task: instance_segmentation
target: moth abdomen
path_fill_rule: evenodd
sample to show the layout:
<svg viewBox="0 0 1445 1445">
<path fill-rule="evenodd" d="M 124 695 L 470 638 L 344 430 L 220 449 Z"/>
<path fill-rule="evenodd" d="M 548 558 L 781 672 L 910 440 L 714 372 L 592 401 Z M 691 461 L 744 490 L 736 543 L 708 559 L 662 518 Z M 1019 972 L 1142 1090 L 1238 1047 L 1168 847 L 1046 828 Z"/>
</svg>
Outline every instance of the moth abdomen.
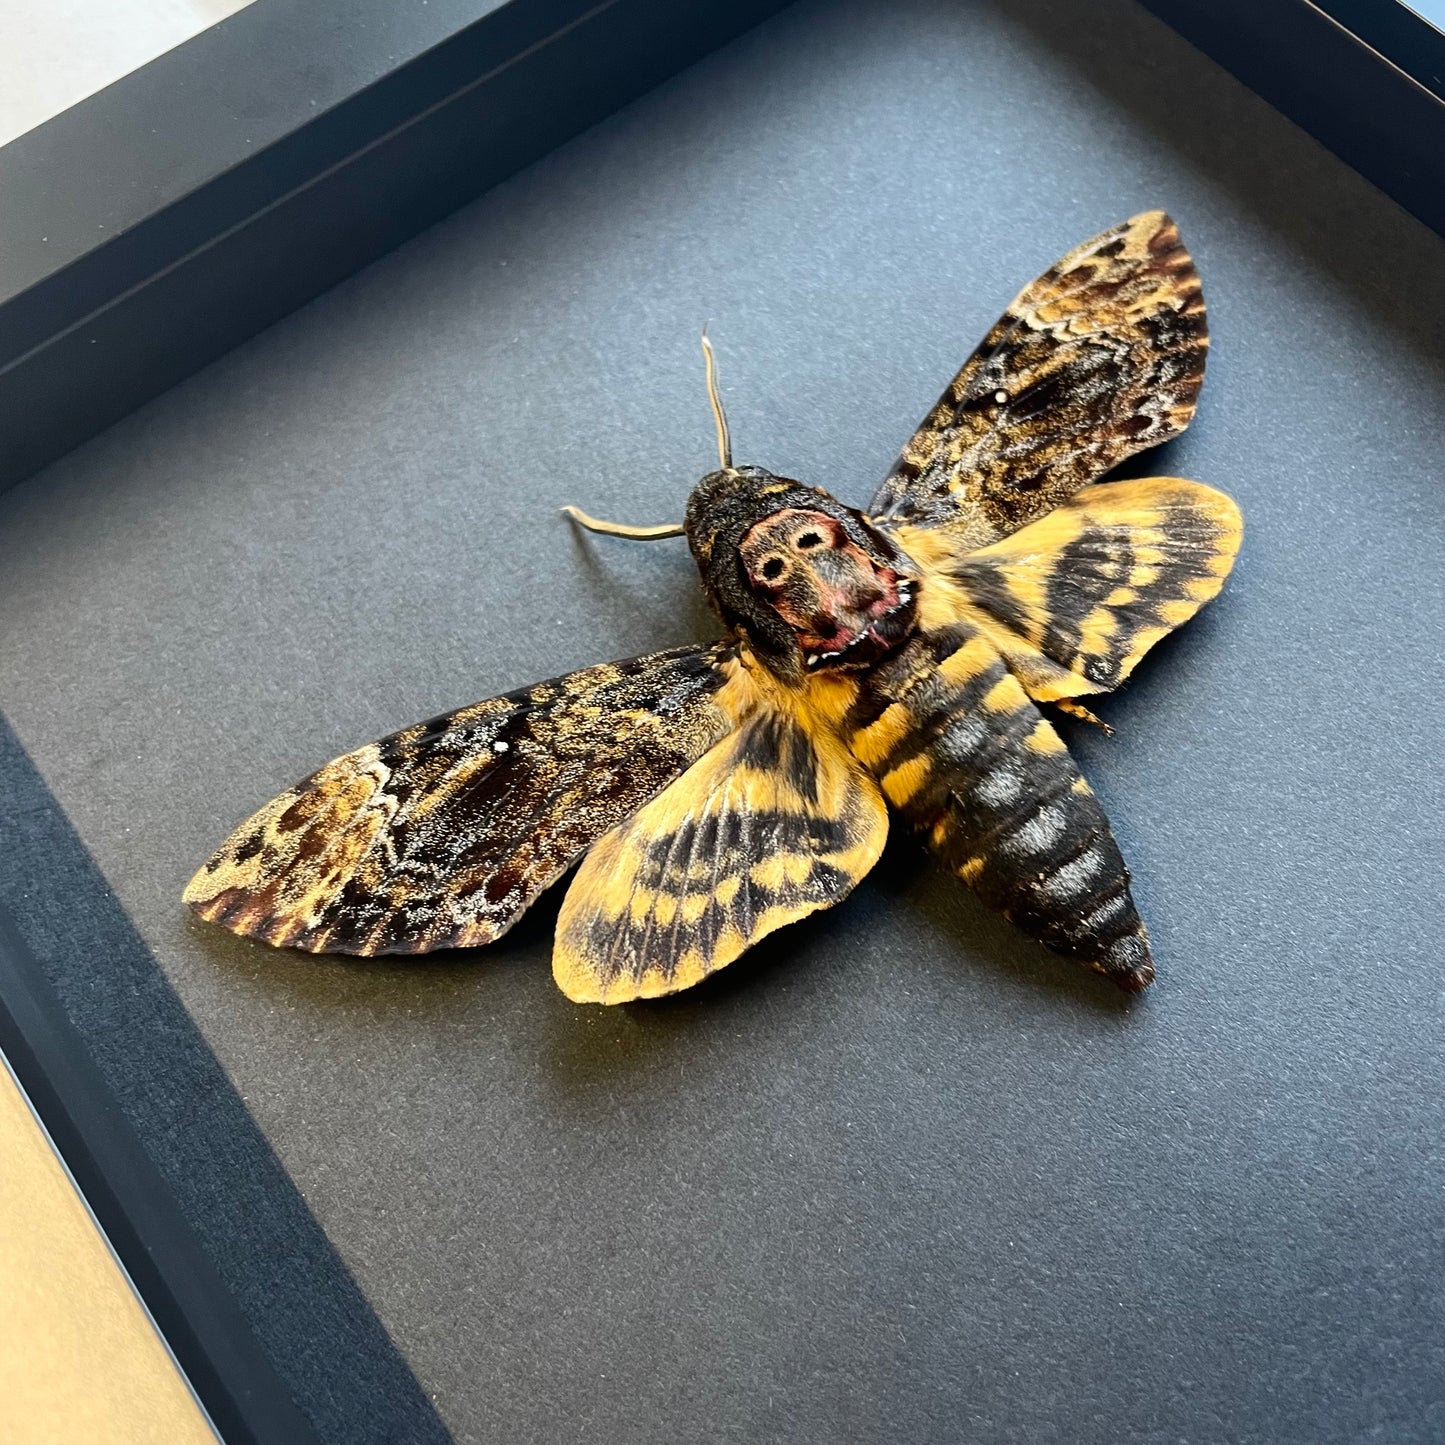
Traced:
<svg viewBox="0 0 1445 1445">
<path fill-rule="evenodd" d="M 1147 936 L 1132 899 L 1129 873 L 1103 814 L 1092 794 L 1073 789 L 998 817 L 978 808 L 967 787 L 957 790 L 929 835 L 936 852 L 984 901 L 1052 950 L 1085 963 L 1131 991 L 1144 988 L 1155 976 Z"/>
<path fill-rule="evenodd" d="M 1144 988 L 1154 977 L 1147 939 L 1129 892 L 1129 874 L 1100 805 L 1059 738 L 985 637 L 965 626 L 950 629 L 954 650 L 934 665 L 937 638 L 911 642 L 881 679 L 898 687 L 898 695 L 853 736 L 854 751 L 877 776 L 889 802 L 924 836 L 941 859 L 985 901 L 1049 948 L 1090 965 L 1130 991 Z"/>
</svg>

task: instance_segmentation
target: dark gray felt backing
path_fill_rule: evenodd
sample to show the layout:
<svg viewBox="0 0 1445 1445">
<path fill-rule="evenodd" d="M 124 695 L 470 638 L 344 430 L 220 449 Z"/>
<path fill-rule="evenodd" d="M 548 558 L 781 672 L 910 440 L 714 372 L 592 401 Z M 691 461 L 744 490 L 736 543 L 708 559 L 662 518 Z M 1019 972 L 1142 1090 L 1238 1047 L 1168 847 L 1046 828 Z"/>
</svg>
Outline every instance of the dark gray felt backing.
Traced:
<svg viewBox="0 0 1445 1445">
<path fill-rule="evenodd" d="M 604 124 L 0 500 L 0 698 L 22 740 L 278 1156 L 456 1438 L 466 1442 L 1143 1442 L 1424 1445 L 1445 1438 L 1441 672 L 1445 245 L 1141 10 L 1123 0 L 801 4 Z M 938 388 L 1016 290 L 1065 249 L 1135 210 L 1170 208 L 1202 269 L 1215 342 L 1198 422 L 1151 467 L 1225 486 L 1244 506 L 1247 543 L 1226 593 L 1102 707 L 1118 737 L 1068 730 L 1132 864 L 1161 979 L 1137 1002 L 1029 944 L 898 839 L 857 895 L 675 1001 L 606 1011 L 568 1005 L 548 976 L 552 900 L 485 954 L 408 964 L 300 960 L 190 922 L 177 897 L 188 874 L 245 812 L 332 754 L 424 715 L 592 661 L 682 643 L 710 629 L 683 546 L 578 538 L 556 512 L 565 501 L 630 522 L 672 521 L 712 453 L 696 333 L 710 319 L 739 455 L 864 501 Z M 70 960 L 92 995 L 111 987 L 102 950 Z M 232 1273 L 262 1244 L 234 1220 Z"/>
</svg>

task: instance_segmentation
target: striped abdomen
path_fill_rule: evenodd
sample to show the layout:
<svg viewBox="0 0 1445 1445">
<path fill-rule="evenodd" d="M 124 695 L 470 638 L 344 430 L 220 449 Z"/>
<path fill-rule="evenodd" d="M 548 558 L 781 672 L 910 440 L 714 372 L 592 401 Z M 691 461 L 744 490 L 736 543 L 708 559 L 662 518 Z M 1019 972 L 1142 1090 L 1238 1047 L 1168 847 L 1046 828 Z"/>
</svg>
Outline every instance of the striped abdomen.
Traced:
<svg viewBox="0 0 1445 1445">
<path fill-rule="evenodd" d="M 1147 937 L 1130 895 L 1129 875 L 1102 809 L 1059 738 L 985 636 L 970 626 L 958 624 L 916 637 L 875 669 L 851 721 L 853 751 L 877 777 L 890 804 L 927 838 L 946 863 L 986 902 L 1048 947 L 1094 968 L 1129 990 L 1143 989 L 1154 977 Z"/>
</svg>

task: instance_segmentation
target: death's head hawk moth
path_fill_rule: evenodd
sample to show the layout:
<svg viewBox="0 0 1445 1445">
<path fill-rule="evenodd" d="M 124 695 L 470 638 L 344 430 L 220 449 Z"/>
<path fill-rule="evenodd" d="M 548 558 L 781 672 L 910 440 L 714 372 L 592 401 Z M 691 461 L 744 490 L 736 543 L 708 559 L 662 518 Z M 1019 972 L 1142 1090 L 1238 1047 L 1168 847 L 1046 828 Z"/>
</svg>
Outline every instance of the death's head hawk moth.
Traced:
<svg viewBox="0 0 1445 1445">
<path fill-rule="evenodd" d="M 1137 991 L 1155 972 L 1125 866 L 1104 813 L 1040 704 L 1091 717 L 1077 698 L 1118 687 L 1152 645 L 1218 593 L 1240 545 L 1240 512 L 1223 493 L 1171 477 L 1099 482 L 1122 459 L 1177 435 L 1191 420 L 1203 377 L 1208 336 L 1199 278 L 1171 219 L 1157 211 L 1136 216 L 1072 251 L 1018 295 L 908 442 L 866 514 L 762 467 L 735 466 L 707 352 L 722 464 L 693 488 L 682 526 L 640 530 L 583 522 L 628 536 L 685 535 L 727 634 L 722 640 L 584 669 L 422 723 L 335 759 L 243 822 L 189 883 L 184 898 L 201 917 L 280 947 L 358 955 L 409 954 L 490 943 L 580 859 L 557 922 L 553 972 L 565 995 L 579 1002 L 614 1003 L 680 991 L 721 968 L 766 934 L 844 898 L 879 858 L 893 811 L 978 895 L 1042 943 Z"/>
</svg>

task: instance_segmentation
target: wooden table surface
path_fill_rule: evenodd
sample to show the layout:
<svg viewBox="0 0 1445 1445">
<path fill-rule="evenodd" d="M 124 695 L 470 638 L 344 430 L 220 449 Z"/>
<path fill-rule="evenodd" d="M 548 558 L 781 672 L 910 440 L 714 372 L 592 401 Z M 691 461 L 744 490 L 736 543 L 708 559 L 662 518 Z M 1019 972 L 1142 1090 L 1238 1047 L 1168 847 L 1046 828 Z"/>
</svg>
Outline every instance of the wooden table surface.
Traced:
<svg viewBox="0 0 1445 1445">
<path fill-rule="evenodd" d="M 218 1439 L 11 1072 L 0 1059 L 0 1406 L 0 1437 L 10 1445 L 151 1445 L 212 1445 Z"/>
</svg>

